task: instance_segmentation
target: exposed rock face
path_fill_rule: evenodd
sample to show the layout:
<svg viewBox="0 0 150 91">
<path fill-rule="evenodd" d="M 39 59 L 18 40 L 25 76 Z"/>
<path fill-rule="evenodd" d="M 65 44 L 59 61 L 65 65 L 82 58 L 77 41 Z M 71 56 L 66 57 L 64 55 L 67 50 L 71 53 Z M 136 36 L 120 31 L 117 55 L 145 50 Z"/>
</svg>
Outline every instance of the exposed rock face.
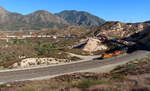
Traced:
<svg viewBox="0 0 150 91">
<path fill-rule="evenodd" d="M 128 24 L 120 22 L 108 22 L 106 23 L 100 27 L 101 28 L 97 31 L 96 32 L 96 36 L 104 34 L 105 35 L 109 37 L 113 37 L 120 38 L 128 37 L 135 33 L 141 32 L 144 28 L 144 23 L 130 24 Z"/>
<path fill-rule="evenodd" d="M 100 40 L 92 38 L 89 38 L 86 44 L 85 46 L 84 44 L 83 50 L 86 51 L 92 52 L 100 50 L 106 50 L 108 47 L 106 45 L 102 44 L 102 42 Z"/>
<path fill-rule="evenodd" d="M 26 58 L 28 59 L 24 59 L 20 62 L 16 63 L 11 66 L 14 68 L 26 68 L 34 66 L 43 65 L 57 64 L 66 63 L 67 63 L 71 61 L 67 59 L 63 59 L 49 58 Z"/>
</svg>

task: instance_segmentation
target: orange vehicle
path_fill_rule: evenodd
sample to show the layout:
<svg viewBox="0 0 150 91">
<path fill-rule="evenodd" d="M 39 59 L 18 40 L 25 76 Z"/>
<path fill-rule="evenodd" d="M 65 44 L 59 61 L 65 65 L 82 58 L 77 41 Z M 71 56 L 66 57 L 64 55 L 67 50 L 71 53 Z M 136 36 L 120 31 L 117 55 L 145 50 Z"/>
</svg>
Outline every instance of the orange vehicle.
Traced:
<svg viewBox="0 0 150 91">
<path fill-rule="evenodd" d="M 122 51 L 117 51 L 113 53 L 108 53 L 102 54 L 101 58 L 104 58 L 102 59 L 107 58 L 114 56 L 116 56 L 122 54 Z"/>
<path fill-rule="evenodd" d="M 101 58 L 108 58 L 114 55 L 111 53 L 107 54 L 102 54 Z"/>
</svg>

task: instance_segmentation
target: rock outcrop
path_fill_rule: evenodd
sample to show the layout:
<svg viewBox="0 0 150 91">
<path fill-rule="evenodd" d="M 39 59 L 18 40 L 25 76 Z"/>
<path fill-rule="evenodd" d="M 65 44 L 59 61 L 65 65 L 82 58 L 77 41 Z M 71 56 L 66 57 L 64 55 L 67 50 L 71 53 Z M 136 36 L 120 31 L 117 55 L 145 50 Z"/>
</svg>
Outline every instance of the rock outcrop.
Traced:
<svg viewBox="0 0 150 91">
<path fill-rule="evenodd" d="M 67 59 L 63 59 L 49 58 L 26 58 L 28 59 L 24 59 L 20 62 L 16 63 L 11 66 L 14 68 L 26 68 L 40 65 L 45 65 L 56 64 L 67 63 L 71 61 Z"/>
<path fill-rule="evenodd" d="M 102 43 L 103 42 L 97 39 L 91 38 L 89 38 L 87 42 L 83 47 L 82 49 L 85 51 L 92 52 L 100 50 L 106 50 L 108 47 Z"/>
<path fill-rule="evenodd" d="M 95 33 L 96 36 L 102 35 L 103 34 L 109 37 L 120 38 L 128 37 L 134 34 L 135 33 L 141 32 L 145 27 L 145 23 L 134 23 L 136 24 L 129 23 L 125 24 L 127 23 L 117 22 L 108 22 L 106 23 L 99 28 Z"/>
</svg>

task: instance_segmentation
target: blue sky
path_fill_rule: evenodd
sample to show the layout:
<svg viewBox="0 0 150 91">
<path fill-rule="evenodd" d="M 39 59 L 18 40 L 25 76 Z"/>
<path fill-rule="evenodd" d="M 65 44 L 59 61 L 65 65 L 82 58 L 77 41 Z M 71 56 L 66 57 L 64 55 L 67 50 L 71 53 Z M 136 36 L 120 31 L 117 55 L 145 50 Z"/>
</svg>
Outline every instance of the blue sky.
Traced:
<svg viewBox="0 0 150 91">
<path fill-rule="evenodd" d="M 9 11 L 22 13 L 23 14 L 28 14 L 37 10 L 46 10 L 52 13 L 56 13 L 61 11 L 64 10 L 72 10 L 85 11 L 89 12 L 106 20 L 114 21 L 133 22 L 138 22 L 150 20 L 150 0 L 0 0 L 0 5 Z"/>
</svg>

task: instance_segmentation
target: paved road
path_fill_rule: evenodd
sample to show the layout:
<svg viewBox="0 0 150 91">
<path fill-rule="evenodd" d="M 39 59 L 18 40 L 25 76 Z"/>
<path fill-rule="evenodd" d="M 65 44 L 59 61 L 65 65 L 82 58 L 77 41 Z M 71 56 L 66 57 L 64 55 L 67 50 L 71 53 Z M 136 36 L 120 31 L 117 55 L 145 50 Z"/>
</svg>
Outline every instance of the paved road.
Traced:
<svg viewBox="0 0 150 91">
<path fill-rule="evenodd" d="M 78 63 L 68 64 L 64 65 L 52 66 L 40 68 L 29 69 L 23 70 L 8 71 L 4 72 L 6 71 L 1 71 L 0 74 L 0 82 L 2 83 L 18 81 L 25 80 L 38 79 L 46 77 L 50 77 L 58 75 L 63 75 L 61 74 L 76 72 L 90 69 L 98 67 L 101 67 L 106 65 L 113 64 L 121 62 L 128 61 L 138 58 L 140 58 L 144 57 L 149 54 L 149 52 L 143 51 L 138 51 L 136 52 L 135 52 L 131 54 L 122 55 L 118 57 L 113 57 L 108 59 L 100 60 L 86 61 Z"/>
</svg>

